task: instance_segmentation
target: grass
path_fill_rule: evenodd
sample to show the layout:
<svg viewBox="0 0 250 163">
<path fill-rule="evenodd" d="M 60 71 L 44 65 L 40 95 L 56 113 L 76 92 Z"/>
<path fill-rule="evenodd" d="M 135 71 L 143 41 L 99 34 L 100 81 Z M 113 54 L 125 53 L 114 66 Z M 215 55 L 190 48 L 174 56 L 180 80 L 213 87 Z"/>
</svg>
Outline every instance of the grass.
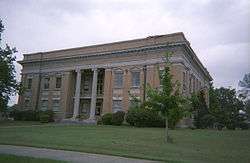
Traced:
<svg viewBox="0 0 250 163">
<path fill-rule="evenodd" d="M 0 162 L 5 163 L 66 163 L 62 161 L 48 159 L 40 158 L 35 158 L 23 156 L 8 155 L 6 154 L 0 154 Z"/>
<path fill-rule="evenodd" d="M 43 125 L 43 123 L 41 123 L 38 121 L 18 121 L 7 120 L 3 121 L 0 121 L 0 127 L 4 127 L 15 126 L 23 126 L 38 125 Z"/>
<path fill-rule="evenodd" d="M 40 147 L 78 151 L 93 153 L 97 153 L 121 156 L 147 159 L 158 160 L 169 162 L 188 162 L 193 163 L 208 162 L 219 163 L 223 162 L 232 163 L 236 162 L 245 163 L 250 162 L 250 131 L 248 130 L 243 131 L 239 130 L 233 131 L 197 130 L 180 129 L 178 130 L 171 130 L 170 134 L 175 142 L 168 144 L 164 144 L 164 129 L 158 128 L 135 128 L 123 126 L 78 126 L 48 125 L 46 126 L 14 127 L 6 128 L 0 127 L 0 144 L 7 144 Z"/>
</svg>

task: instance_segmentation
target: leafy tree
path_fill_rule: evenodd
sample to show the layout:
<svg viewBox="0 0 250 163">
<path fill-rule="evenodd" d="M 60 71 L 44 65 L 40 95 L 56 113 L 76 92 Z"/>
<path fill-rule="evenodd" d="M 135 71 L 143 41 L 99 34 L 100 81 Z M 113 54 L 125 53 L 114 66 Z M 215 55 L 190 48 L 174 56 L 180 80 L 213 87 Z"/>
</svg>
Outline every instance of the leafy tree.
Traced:
<svg viewBox="0 0 250 163">
<path fill-rule="evenodd" d="M 195 127 L 200 129 L 201 128 L 211 128 L 213 125 L 214 118 L 209 112 L 204 96 L 204 92 L 202 91 L 201 91 L 196 95 L 197 94 L 193 94 L 191 97 L 191 102 L 192 108 L 194 115 L 194 125 Z"/>
<path fill-rule="evenodd" d="M 166 63 L 165 68 L 163 74 L 161 75 L 162 85 L 162 90 L 154 89 L 149 86 L 147 90 L 147 100 L 145 105 L 159 111 L 166 119 L 165 121 L 166 125 L 165 132 L 166 136 L 165 137 L 166 142 L 170 142 L 169 135 L 169 131 L 168 129 L 169 125 L 168 123 L 171 118 L 173 124 L 171 125 L 175 125 L 184 115 L 184 108 L 183 106 L 185 102 L 185 99 L 180 95 L 179 91 L 179 87 L 178 83 L 172 83 L 171 78 L 172 80 L 172 77 L 170 73 L 170 64 L 169 60 L 170 54 L 168 53 L 167 52 L 165 57 Z"/>
<path fill-rule="evenodd" d="M 245 75 L 242 81 L 241 82 L 240 80 L 238 85 L 242 88 L 239 90 L 239 96 L 244 99 L 249 99 L 250 101 L 250 73 L 249 73 L 245 74 Z"/>
<path fill-rule="evenodd" d="M 220 114 L 222 115 L 217 115 L 217 119 L 221 119 L 219 120 L 229 129 L 235 129 L 239 123 L 243 120 L 241 117 L 240 110 L 244 110 L 244 105 L 243 101 L 242 101 L 237 98 L 235 89 L 225 88 L 221 87 L 221 88 L 215 90 L 219 104 Z"/>
<path fill-rule="evenodd" d="M 250 120 L 250 100 L 247 100 L 245 103 L 245 108 L 246 106 L 245 110 L 247 114 L 249 122 Z"/>
<path fill-rule="evenodd" d="M 14 62 L 16 58 L 12 55 L 16 52 L 15 48 L 9 48 L 11 47 L 6 44 L 5 47 L 0 46 L 0 112 L 6 111 L 8 102 L 10 96 L 17 92 L 18 87 L 19 87 L 17 82 L 15 78 L 15 71 Z M 0 45 L 2 45 L 1 42 L 1 38 L 4 27 L 1 20 L 0 21 Z"/>
</svg>

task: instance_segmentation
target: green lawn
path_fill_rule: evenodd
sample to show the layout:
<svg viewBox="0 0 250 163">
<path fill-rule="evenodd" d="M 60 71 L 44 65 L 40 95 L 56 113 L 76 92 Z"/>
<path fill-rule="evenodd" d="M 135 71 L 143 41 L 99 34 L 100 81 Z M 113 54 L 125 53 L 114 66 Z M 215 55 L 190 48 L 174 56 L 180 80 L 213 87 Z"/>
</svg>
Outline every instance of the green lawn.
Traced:
<svg viewBox="0 0 250 163">
<path fill-rule="evenodd" d="M 46 159 L 40 158 L 35 158 L 23 156 L 8 155 L 4 154 L 0 154 L 0 162 L 3 163 L 66 163 L 66 162 L 55 160 Z"/>
<path fill-rule="evenodd" d="M 164 144 L 164 129 L 158 128 L 135 128 L 123 126 L 76 126 L 51 125 L 49 126 L 39 126 L 0 128 L 0 144 L 8 144 L 41 147 L 79 151 L 94 153 L 98 153 L 122 156 L 148 159 L 161 160 L 169 162 L 188 162 L 193 163 L 210 162 L 245 163 L 250 162 L 250 130 L 244 131 L 226 131 L 204 130 L 189 130 L 187 129 L 171 130 L 170 133 L 174 140 L 174 143 L 170 144 Z"/>
<path fill-rule="evenodd" d="M 37 121 L 15 121 L 7 120 L 9 121 L 5 120 L 7 121 L 0 121 L 0 127 L 16 126 L 23 126 L 38 125 L 42 125 L 45 124 Z"/>
</svg>

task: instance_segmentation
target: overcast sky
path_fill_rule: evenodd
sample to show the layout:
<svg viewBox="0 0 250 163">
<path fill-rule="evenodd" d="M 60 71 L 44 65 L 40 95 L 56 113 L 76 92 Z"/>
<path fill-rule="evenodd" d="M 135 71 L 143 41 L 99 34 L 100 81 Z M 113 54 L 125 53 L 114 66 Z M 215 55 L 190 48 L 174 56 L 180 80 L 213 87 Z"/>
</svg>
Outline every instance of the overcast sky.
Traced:
<svg viewBox="0 0 250 163">
<path fill-rule="evenodd" d="M 214 85 L 218 87 L 222 86 L 227 87 L 231 86 L 237 88 L 238 81 L 243 78 L 244 74 L 250 71 L 250 0 L 244 0 L 158 0 L 95 0 L 91 1 L 79 0 L 21 0 L 0 0 L 0 17 L 3 21 L 5 28 L 3 37 L 3 41 L 18 49 L 17 60 L 22 60 L 22 54 L 66 48 L 76 47 L 139 38 L 155 35 L 166 34 L 176 32 L 183 32 L 199 58 L 210 73 L 214 80 Z M 17 78 L 20 80 L 21 65 L 17 67 Z M 12 98 L 11 105 L 17 101 L 16 97 Z"/>
</svg>

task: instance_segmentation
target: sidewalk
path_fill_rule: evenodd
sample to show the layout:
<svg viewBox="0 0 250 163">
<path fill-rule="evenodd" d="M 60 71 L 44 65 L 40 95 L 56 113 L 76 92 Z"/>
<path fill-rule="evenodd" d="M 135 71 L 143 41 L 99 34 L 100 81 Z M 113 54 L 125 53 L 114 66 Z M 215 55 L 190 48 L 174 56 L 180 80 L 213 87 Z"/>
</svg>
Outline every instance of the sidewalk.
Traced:
<svg viewBox="0 0 250 163">
<path fill-rule="evenodd" d="M 153 161 L 145 160 L 128 158 L 115 156 L 97 154 L 93 154 L 78 152 L 70 151 L 58 150 L 42 148 L 27 147 L 21 146 L 4 145 L 0 145 L 0 153 L 5 154 L 10 154 L 22 156 L 26 156 L 38 158 L 46 158 L 56 160 L 61 160 L 69 162 L 80 163 L 156 163 L 156 161 Z"/>
</svg>

